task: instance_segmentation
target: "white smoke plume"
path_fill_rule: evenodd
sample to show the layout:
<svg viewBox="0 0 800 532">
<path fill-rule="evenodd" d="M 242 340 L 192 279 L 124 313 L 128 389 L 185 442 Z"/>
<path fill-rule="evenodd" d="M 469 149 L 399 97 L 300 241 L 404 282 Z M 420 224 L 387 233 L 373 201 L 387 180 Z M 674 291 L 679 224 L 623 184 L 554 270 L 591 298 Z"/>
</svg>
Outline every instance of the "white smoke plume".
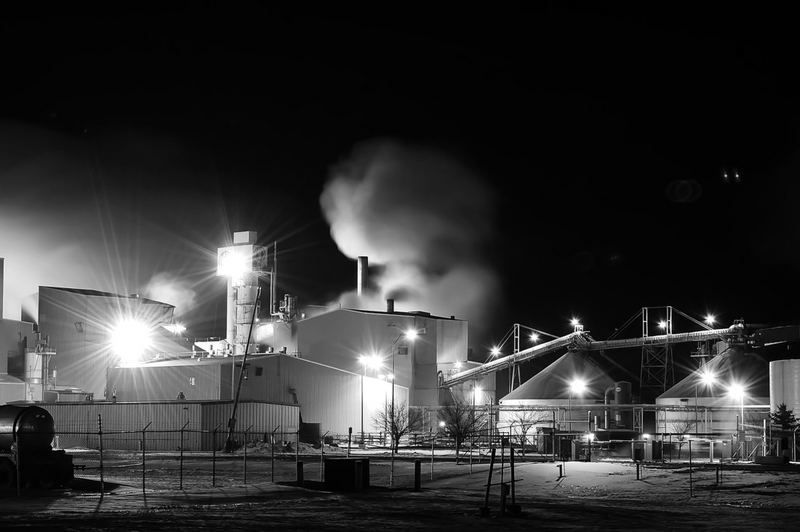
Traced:
<svg viewBox="0 0 800 532">
<path fill-rule="evenodd" d="M 166 272 L 161 272 L 152 276 L 146 285 L 143 290 L 143 295 L 150 299 L 175 306 L 174 316 L 178 317 L 191 310 L 195 307 L 197 295 L 190 282 L 185 279 L 173 274 Z"/>
<path fill-rule="evenodd" d="M 360 144 L 344 162 L 334 168 L 320 198 L 321 205 L 338 248 L 348 257 L 367 256 L 371 267 L 380 266 L 378 274 L 369 274 L 375 292 L 359 298 L 354 291 L 339 296 L 341 305 L 382 310 L 388 297 L 396 300 L 396 309 L 406 311 L 419 310 L 469 320 L 471 329 L 478 328 L 496 303 L 499 283 L 484 254 L 485 245 L 493 234 L 493 197 L 491 191 L 474 171 L 448 154 L 435 149 L 384 140 Z"/>
</svg>

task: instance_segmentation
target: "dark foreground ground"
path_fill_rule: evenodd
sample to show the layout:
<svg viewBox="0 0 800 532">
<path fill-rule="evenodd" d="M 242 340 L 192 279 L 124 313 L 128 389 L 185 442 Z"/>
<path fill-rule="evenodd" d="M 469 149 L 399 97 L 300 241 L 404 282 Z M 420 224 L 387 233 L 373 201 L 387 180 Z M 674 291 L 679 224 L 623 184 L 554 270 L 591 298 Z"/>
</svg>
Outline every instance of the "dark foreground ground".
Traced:
<svg viewBox="0 0 800 532">
<path fill-rule="evenodd" d="M 123 458 L 107 461 L 101 494 L 99 476 L 87 466 L 69 489 L 4 494 L 0 499 L 2 530 L 98 531 L 103 530 L 340 530 L 689 530 L 800 530 L 800 474 L 795 466 L 782 469 L 746 465 L 726 466 L 718 473 L 715 465 L 692 466 L 690 494 L 689 467 L 683 464 L 645 466 L 637 475 L 634 464 L 621 462 L 566 462 L 559 471 L 558 463 L 516 463 L 514 498 L 520 513 L 500 513 L 500 481 L 509 482 L 511 469 L 495 467 L 487 501 L 488 463 L 460 464 L 446 460 L 436 461 L 432 477 L 429 459 L 421 462 L 421 490 L 414 491 L 414 460 L 396 460 L 392 488 L 388 486 L 389 461 L 382 457 L 370 457 L 371 489 L 354 492 L 333 491 L 319 481 L 319 462 L 313 457 L 304 458 L 304 485 L 294 483 L 295 463 L 289 459 L 277 463 L 274 483 L 269 460 L 250 459 L 245 483 L 241 461 L 230 459 L 216 462 L 213 483 L 207 458 L 186 459 L 182 473 L 175 470 L 175 456 L 148 459 L 146 486 L 142 489 L 141 467 Z"/>
</svg>

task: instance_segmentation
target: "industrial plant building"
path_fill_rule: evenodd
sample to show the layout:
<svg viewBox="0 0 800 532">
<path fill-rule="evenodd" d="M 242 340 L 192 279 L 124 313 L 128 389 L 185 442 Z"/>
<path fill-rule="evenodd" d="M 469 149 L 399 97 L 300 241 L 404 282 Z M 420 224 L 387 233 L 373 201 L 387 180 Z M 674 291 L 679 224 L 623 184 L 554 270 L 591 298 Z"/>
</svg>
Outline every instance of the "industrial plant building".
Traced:
<svg viewBox="0 0 800 532">
<path fill-rule="evenodd" d="M 8 401 L 81 402 L 109 401 L 116 404 L 173 401 L 178 397 L 190 401 L 244 401 L 296 406 L 302 423 L 317 424 L 322 433 L 373 432 L 386 430 L 377 423 L 378 414 L 392 404 L 434 412 L 450 394 L 440 397 L 440 384 L 447 373 L 479 364 L 468 360 L 468 323 L 453 316 L 443 318 L 423 311 L 405 312 L 395 310 L 390 298 L 385 311 L 335 308 L 321 312 L 302 312 L 293 296 L 285 294 L 279 306 L 274 293 L 275 266 L 264 249 L 255 245 L 255 232 L 234 233 L 233 245 L 219 249 L 218 274 L 228 279 L 226 339 L 190 343 L 173 329 L 174 306 L 133 295 L 118 295 L 86 289 L 41 286 L 39 290 L 37 324 L 27 323 L 26 331 L 31 339 L 31 369 L 26 370 L 22 346 L 9 352 L 13 375 L 19 375 L 16 391 L 7 386 Z M 133 332 L 124 346 L 112 339 L 120 324 L 134 324 L 143 328 Z M 494 399 L 494 375 L 482 379 L 486 397 Z M 269 297 L 262 297 L 259 279 L 270 278 Z M 364 261 L 359 262 L 359 283 L 366 283 Z M 133 349 L 146 335 L 147 347 Z M 263 299 L 269 300 L 266 310 L 260 307 Z M 436 422 L 428 414 L 427 423 Z"/>
<path fill-rule="evenodd" d="M 272 432 L 275 423 L 297 432 L 302 425 L 317 426 L 317 434 L 384 433 L 386 413 L 391 404 L 423 411 L 424 430 L 435 430 L 439 410 L 457 399 L 487 413 L 488 432 L 528 433 L 534 442 L 549 439 L 552 450 L 557 437 L 575 441 L 640 440 L 647 437 L 695 437 L 727 443 L 751 430 L 782 402 L 795 411 L 800 408 L 800 361 L 768 360 L 760 355 L 762 346 L 800 340 L 800 327 L 748 331 L 740 321 L 726 328 L 673 333 L 671 319 L 661 335 L 649 335 L 647 309 L 643 309 L 643 336 L 598 342 L 576 325 L 575 332 L 484 363 L 469 360 L 468 322 L 453 316 L 436 316 L 422 310 L 399 311 L 391 298 L 382 310 L 304 307 L 291 294 L 276 297 L 276 255 L 258 244 L 255 231 L 234 233 L 232 243 L 219 249 L 217 274 L 226 280 L 227 319 L 224 339 L 189 342 L 174 321 L 174 306 L 134 295 L 119 295 L 82 288 L 39 286 L 37 315 L 0 321 L 0 402 L 48 402 L 80 432 L 81 408 L 93 415 L 101 409 L 113 425 L 144 424 L 160 410 L 172 422 L 182 416 L 198 431 L 218 430 L 222 412 L 241 403 L 253 432 Z M 671 344 L 695 341 L 703 355 L 696 370 L 674 385 L 667 380 Z M 496 397 L 497 371 L 514 371 L 515 365 L 552 353 L 558 357 L 519 385 L 503 397 Z M 642 382 L 636 382 L 603 356 L 606 349 L 642 349 Z M 662 377 L 654 402 L 641 401 L 646 368 Z M 366 257 L 358 258 L 357 292 L 367 291 L 368 272 Z M 219 442 L 206 439 L 196 443 L 204 449 Z"/>
</svg>

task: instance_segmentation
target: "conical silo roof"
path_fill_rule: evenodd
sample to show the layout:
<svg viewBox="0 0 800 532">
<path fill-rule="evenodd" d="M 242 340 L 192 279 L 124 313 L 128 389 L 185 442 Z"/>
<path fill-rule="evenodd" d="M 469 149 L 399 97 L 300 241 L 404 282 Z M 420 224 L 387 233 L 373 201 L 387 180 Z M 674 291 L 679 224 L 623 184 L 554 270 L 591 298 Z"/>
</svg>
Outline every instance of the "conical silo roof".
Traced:
<svg viewBox="0 0 800 532">
<path fill-rule="evenodd" d="M 729 386 L 733 383 L 741 384 L 745 390 L 746 397 L 769 397 L 769 362 L 758 354 L 751 352 L 747 352 L 738 347 L 732 347 L 708 361 L 700 371 L 707 372 L 713 375 L 714 383 L 710 386 L 703 384 L 697 370 L 692 373 L 658 396 L 656 400 L 695 397 L 718 397 L 725 394 Z"/>
<path fill-rule="evenodd" d="M 569 383 L 576 377 L 584 380 L 587 388 L 580 398 L 590 401 L 598 399 L 603 400 L 605 390 L 615 382 L 600 366 L 590 353 L 583 351 L 570 351 L 565 354 L 501 399 L 502 402 L 510 400 L 543 400 L 562 399 L 567 400 L 569 396 Z"/>
</svg>

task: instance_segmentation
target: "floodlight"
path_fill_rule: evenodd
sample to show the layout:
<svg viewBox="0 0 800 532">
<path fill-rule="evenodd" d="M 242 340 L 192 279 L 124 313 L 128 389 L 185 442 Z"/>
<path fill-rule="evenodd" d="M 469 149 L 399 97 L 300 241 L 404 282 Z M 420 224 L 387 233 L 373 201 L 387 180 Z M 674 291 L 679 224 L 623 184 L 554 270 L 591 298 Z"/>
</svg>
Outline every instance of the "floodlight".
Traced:
<svg viewBox="0 0 800 532">
<path fill-rule="evenodd" d="M 705 368 L 699 375 L 700 381 L 707 386 L 710 386 L 714 384 L 716 380 L 716 375 L 712 372 Z"/>
<path fill-rule="evenodd" d="M 167 324 L 163 326 L 166 330 L 176 335 L 180 335 L 181 333 L 185 332 L 186 328 L 185 326 L 179 323 L 170 323 L 172 324 Z"/>
<path fill-rule="evenodd" d="M 739 399 L 743 399 L 745 392 L 745 387 L 740 383 L 734 383 L 729 384 L 728 391 L 729 395 L 734 398 Z"/>
<path fill-rule="evenodd" d="M 151 346 L 151 328 L 143 321 L 132 318 L 121 320 L 112 328 L 110 342 L 112 351 L 119 356 L 123 363 L 134 363 L 140 361 L 143 354 Z"/>
<path fill-rule="evenodd" d="M 585 391 L 587 386 L 585 380 L 578 378 L 574 378 L 569 384 L 570 392 L 576 395 L 581 395 Z"/>
</svg>

